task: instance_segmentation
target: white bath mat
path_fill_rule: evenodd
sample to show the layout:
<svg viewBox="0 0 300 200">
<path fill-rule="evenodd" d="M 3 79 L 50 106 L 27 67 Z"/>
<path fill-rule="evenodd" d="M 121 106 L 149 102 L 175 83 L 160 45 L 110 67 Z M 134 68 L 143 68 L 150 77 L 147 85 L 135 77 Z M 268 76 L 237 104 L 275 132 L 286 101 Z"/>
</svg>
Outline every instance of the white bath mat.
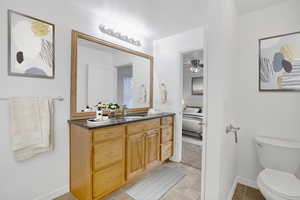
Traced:
<svg viewBox="0 0 300 200">
<path fill-rule="evenodd" d="M 139 181 L 125 192 L 136 200 L 159 200 L 165 194 L 183 178 L 184 178 L 185 174 L 173 168 L 163 166 L 145 178 Z"/>
</svg>

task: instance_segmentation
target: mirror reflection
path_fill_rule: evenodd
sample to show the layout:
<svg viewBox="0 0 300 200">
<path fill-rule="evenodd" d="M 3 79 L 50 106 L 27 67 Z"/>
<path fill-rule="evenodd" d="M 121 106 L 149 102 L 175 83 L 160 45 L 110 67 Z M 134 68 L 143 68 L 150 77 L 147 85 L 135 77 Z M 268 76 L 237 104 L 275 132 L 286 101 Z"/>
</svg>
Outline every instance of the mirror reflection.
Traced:
<svg viewBox="0 0 300 200">
<path fill-rule="evenodd" d="M 89 112 L 95 110 L 95 106 L 100 102 L 107 104 L 111 103 L 115 103 L 121 106 L 126 105 L 129 109 L 150 107 L 150 80 L 151 64 L 149 59 L 116 49 L 100 44 L 79 38 L 77 44 L 78 44 L 77 51 L 77 112 Z"/>
</svg>

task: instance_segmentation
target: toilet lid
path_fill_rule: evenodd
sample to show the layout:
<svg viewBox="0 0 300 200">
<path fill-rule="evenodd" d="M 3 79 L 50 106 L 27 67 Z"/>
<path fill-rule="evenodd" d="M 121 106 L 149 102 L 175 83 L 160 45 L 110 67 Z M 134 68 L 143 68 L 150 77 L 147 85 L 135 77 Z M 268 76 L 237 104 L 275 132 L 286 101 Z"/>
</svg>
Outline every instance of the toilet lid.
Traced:
<svg viewBox="0 0 300 200">
<path fill-rule="evenodd" d="M 262 184 L 273 192 L 282 197 L 286 199 L 292 200 L 296 200 L 300 199 L 300 180 L 296 178 L 296 176 L 292 174 L 275 170 L 271 169 L 266 169 L 261 172 L 259 176 Z"/>
</svg>

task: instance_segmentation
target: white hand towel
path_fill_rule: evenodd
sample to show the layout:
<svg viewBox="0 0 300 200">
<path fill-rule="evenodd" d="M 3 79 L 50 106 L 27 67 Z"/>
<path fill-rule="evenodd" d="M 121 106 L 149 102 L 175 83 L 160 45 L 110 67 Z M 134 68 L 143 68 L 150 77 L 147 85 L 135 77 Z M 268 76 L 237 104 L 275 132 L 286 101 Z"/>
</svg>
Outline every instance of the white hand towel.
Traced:
<svg viewBox="0 0 300 200">
<path fill-rule="evenodd" d="M 10 99 L 10 119 L 11 141 L 12 149 L 15 153 L 16 159 L 21 160 L 29 159 L 39 153 L 53 150 L 53 99 L 48 97 L 14 97 Z"/>
</svg>

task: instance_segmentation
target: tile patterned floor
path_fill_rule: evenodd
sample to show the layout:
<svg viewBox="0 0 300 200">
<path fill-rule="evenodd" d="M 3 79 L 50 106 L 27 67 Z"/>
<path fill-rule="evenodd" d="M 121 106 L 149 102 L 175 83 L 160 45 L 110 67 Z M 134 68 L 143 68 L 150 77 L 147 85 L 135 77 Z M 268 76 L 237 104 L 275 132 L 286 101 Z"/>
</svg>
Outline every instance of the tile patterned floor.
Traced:
<svg viewBox="0 0 300 200">
<path fill-rule="evenodd" d="M 185 178 L 184 178 L 170 190 L 169 190 L 167 194 L 162 197 L 161 200 L 200 200 L 201 182 L 201 177 L 200 170 L 186 165 L 181 163 L 168 162 L 163 165 L 175 168 L 181 171 L 186 174 Z M 234 195 L 232 200 L 265 200 L 265 199 L 258 190 L 248 187 L 244 185 L 238 184 Z M 107 200 L 136 200 L 126 194 L 126 190 L 132 185 L 128 185 L 115 192 L 110 196 L 105 199 Z M 55 199 L 56 200 L 78 200 L 69 193 L 68 193 L 64 195 Z"/>
<path fill-rule="evenodd" d="M 232 200 L 265 200 L 265 199 L 262 195 L 259 190 L 253 188 L 240 184 L 238 184 L 234 195 Z"/>
<path fill-rule="evenodd" d="M 202 159 L 202 147 L 199 145 L 198 145 L 183 141 L 183 147 L 182 162 L 185 164 L 198 169 L 201 169 Z"/>
<path fill-rule="evenodd" d="M 201 177 L 200 170 L 180 163 L 170 162 L 168 162 L 163 165 L 174 168 L 181 171 L 187 175 L 178 183 L 171 189 L 169 190 L 167 194 L 162 197 L 161 200 L 200 200 L 201 182 Z M 115 192 L 110 196 L 105 199 L 107 200 L 136 200 L 126 194 L 126 190 L 132 185 L 128 185 L 124 187 Z M 55 199 L 56 200 L 78 200 L 71 195 L 73 194 L 68 193 L 64 195 Z"/>
</svg>

